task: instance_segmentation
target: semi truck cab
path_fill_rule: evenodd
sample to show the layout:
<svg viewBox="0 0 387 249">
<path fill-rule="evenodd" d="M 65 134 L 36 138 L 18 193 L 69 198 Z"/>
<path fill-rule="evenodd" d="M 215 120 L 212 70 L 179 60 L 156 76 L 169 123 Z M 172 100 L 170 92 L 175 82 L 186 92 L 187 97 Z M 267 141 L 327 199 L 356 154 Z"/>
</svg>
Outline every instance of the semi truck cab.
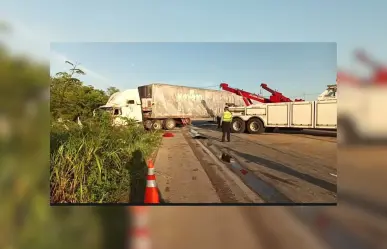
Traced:
<svg viewBox="0 0 387 249">
<path fill-rule="evenodd" d="M 100 109 L 110 112 L 114 118 L 114 125 L 125 125 L 125 120 L 122 119 L 122 117 L 134 120 L 140 123 L 143 121 L 142 108 L 141 102 L 139 94 L 138 89 L 129 89 L 122 92 L 118 92 L 113 94 L 109 99 L 106 104 L 100 107 Z"/>
</svg>

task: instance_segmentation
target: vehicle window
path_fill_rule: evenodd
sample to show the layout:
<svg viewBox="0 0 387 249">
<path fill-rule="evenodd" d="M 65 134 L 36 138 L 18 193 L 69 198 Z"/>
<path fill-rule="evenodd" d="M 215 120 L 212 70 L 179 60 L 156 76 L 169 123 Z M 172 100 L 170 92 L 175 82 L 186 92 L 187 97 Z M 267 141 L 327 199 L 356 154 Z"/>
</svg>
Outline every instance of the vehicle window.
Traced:
<svg viewBox="0 0 387 249">
<path fill-rule="evenodd" d="M 114 114 L 112 115 L 116 115 L 114 116 L 119 115 L 120 115 L 120 110 L 118 109 L 114 109 Z"/>
<path fill-rule="evenodd" d="M 127 104 L 135 104 L 135 101 L 133 100 L 129 100 L 128 99 Z"/>
</svg>

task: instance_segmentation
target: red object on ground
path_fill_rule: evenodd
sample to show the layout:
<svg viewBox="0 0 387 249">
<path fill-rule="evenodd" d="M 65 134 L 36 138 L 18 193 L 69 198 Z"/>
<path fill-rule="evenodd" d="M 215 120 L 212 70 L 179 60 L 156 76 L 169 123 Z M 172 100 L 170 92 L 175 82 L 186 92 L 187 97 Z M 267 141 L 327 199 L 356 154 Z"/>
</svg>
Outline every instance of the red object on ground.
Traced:
<svg viewBox="0 0 387 249">
<path fill-rule="evenodd" d="M 169 132 L 167 132 L 163 134 L 163 137 L 174 137 L 174 134 Z"/>
<path fill-rule="evenodd" d="M 249 172 L 247 170 L 243 169 L 241 169 L 240 172 L 244 175 L 245 175 Z"/>
<path fill-rule="evenodd" d="M 321 214 L 316 217 L 315 222 L 316 226 L 320 229 L 326 229 L 328 227 L 329 223 L 330 223 L 329 218 L 328 219 L 325 215 Z"/>
</svg>

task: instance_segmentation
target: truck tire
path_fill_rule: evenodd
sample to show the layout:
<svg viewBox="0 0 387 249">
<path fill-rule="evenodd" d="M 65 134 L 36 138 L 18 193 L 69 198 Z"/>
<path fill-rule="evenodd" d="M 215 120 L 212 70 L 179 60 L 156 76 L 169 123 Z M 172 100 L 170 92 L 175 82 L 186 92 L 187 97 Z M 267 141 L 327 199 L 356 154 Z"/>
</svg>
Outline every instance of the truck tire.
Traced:
<svg viewBox="0 0 387 249">
<path fill-rule="evenodd" d="M 245 129 L 246 126 L 245 121 L 240 118 L 234 118 L 231 123 L 231 132 L 234 133 L 244 133 Z"/>
<path fill-rule="evenodd" d="M 162 121 L 160 120 L 155 120 L 152 125 L 153 130 L 162 130 L 163 126 L 162 128 Z"/>
<path fill-rule="evenodd" d="M 164 126 L 166 130 L 173 130 L 176 126 L 176 121 L 173 119 L 166 119 L 164 123 Z"/>
<path fill-rule="evenodd" d="M 145 119 L 144 124 L 145 129 L 150 130 L 152 129 L 153 124 L 151 120 L 146 120 Z"/>
<path fill-rule="evenodd" d="M 261 120 L 257 118 L 251 118 L 247 123 L 247 129 L 248 133 L 253 134 L 259 134 L 264 132 L 265 130 L 265 128 Z"/>
</svg>

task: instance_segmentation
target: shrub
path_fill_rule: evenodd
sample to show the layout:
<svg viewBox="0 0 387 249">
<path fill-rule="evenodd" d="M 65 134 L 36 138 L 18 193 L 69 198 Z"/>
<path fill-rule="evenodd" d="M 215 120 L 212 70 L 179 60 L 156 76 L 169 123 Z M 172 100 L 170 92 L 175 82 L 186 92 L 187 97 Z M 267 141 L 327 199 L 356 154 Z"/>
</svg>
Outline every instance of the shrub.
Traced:
<svg viewBox="0 0 387 249">
<path fill-rule="evenodd" d="M 50 163 L 51 175 L 50 179 L 51 187 L 51 203 L 67 202 L 76 203 L 89 203 L 93 202 L 106 203 L 126 202 L 131 201 L 130 193 L 135 194 L 131 188 L 135 188 L 133 182 L 146 176 L 146 165 L 145 161 L 159 145 L 161 137 L 159 132 L 149 132 L 129 121 L 129 125 L 122 127 L 111 127 L 111 121 L 108 117 L 104 116 L 99 118 L 89 120 L 80 126 L 72 122 L 53 122 L 51 129 L 51 141 Z"/>
</svg>

